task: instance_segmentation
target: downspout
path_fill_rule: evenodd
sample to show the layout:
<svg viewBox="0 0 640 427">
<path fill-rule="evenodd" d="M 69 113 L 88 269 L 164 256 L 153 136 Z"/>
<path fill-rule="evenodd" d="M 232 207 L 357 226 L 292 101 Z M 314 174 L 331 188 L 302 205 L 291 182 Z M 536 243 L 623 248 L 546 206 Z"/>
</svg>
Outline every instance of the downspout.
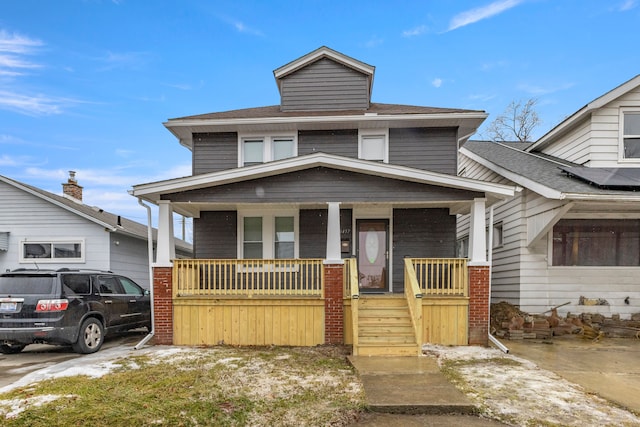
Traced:
<svg viewBox="0 0 640 427">
<path fill-rule="evenodd" d="M 489 275 L 488 295 L 489 301 L 488 300 L 489 313 L 490 315 L 490 311 L 492 296 L 491 288 L 492 280 L 492 271 L 493 249 L 493 234 L 494 212 L 494 208 L 493 204 L 490 208 L 489 217 L 488 244 L 488 253 Z M 502 351 L 505 353 L 509 353 L 509 349 L 496 338 L 492 335 L 491 330 L 491 317 L 489 314 L 488 325 L 488 338 L 490 342 L 491 342 Z"/>
<path fill-rule="evenodd" d="M 154 300 L 153 283 L 153 235 L 152 220 L 151 207 L 143 203 L 142 199 L 138 198 L 138 203 L 147 210 L 147 217 L 148 225 L 147 223 L 148 239 L 148 259 L 149 279 L 150 287 L 149 285 L 150 298 L 151 320 L 151 329 L 149 332 L 134 348 L 136 350 L 140 349 L 145 344 L 154 336 L 155 332 Z"/>
</svg>

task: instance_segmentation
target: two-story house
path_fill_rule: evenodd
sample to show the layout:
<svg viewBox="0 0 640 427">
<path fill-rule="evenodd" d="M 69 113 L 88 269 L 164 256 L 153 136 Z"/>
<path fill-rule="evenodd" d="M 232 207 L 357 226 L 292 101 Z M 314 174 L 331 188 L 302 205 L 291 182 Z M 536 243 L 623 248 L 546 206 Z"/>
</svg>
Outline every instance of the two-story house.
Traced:
<svg viewBox="0 0 640 427">
<path fill-rule="evenodd" d="M 474 133 L 487 116 L 484 111 L 372 103 L 371 98 L 375 68 L 324 46 L 273 71 L 280 97 L 280 104 L 171 119 L 164 124 L 192 154 L 193 172 L 192 176 L 133 186 L 132 195 L 159 206 L 159 242 L 157 270 L 156 310 L 168 323 L 155 325 L 159 340 L 179 344 L 261 344 L 314 345 L 328 342 L 354 344 L 354 354 L 382 354 L 396 344 L 402 352 L 413 354 L 424 341 L 449 344 L 486 343 L 488 317 L 487 268 L 484 233 L 485 207 L 514 195 L 514 186 L 491 183 L 457 176 L 459 146 Z M 194 217 L 194 260 L 174 261 L 171 246 L 171 212 Z M 455 258 L 456 214 L 470 213 L 475 222 L 475 238 L 469 261 Z"/>
<path fill-rule="evenodd" d="M 460 174 L 467 177 L 521 186 L 524 190 L 515 197 L 490 209 L 493 259 L 492 290 L 494 302 L 507 301 L 530 313 L 542 313 L 553 307 L 563 305 L 558 311 L 562 314 L 599 313 L 608 317 L 617 314 L 626 319 L 640 310 L 640 179 L 640 76 L 636 76 L 586 105 L 556 126 L 534 143 L 500 143 L 469 141 L 461 148 Z M 459 235 L 460 241 L 465 241 L 468 229 L 467 217 L 461 217 Z"/>
</svg>

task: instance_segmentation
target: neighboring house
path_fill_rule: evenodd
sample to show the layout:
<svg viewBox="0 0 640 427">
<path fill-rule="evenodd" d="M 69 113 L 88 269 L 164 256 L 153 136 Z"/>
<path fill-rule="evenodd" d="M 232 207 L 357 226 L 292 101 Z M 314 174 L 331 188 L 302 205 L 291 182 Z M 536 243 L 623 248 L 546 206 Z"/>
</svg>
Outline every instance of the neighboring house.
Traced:
<svg viewBox="0 0 640 427">
<path fill-rule="evenodd" d="M 156 293 L 164 299 L 156 302 L 156 313 L 163 312 L 168 323 L 157 325 L 158 339 L 179 344 L 265 344 L 314 345 L 326 342 L 354 344 L 354 352 L 365 353 L 364 342 L 370 342 L 369 355 L 386 351 L 396 343 L 412 343 L 411 355 L 422 342 L 487 343 L 488 290 L 476 281 L 469 290 L 468 276 L 488 274 L 483 237 L 475 239 L 479 249 L 472 252 L 468 268 L 465 260 L 455 259 L 456 214 L 475 212 L 478 233 L 484 233 L 485 207 L 514 195 L 514 187 L 457 177 L 458 148 L 487 117 L 484 111 L 372 103 L 371 96 L 375 68 L 324 46 L 273 71 L 281 100 L 279 105 L 228 111 L 172 119 L 164 124 L 192 154 L 193 176 L 134 186 L 132 195 L 160 206 Z M 194 260 L 171 263 L 171 212 L 194 217 Z M 402 304 L 408 325 L 385 327 L 383 319 L 367 320 L 382 326 L 367 331 L 364 309 L 374 304 Z M 408 327 L 411 338 L 398 331 Z"/>
<path fill-rule="evenodd" d="M 640 181 L 640 75 L 585 105 L 534 143 L 519 144 L 469 141 L 461 148 L 460 175 L 524 188 L 515 198 L 493 207 L 492 294 L 494 302 L 507 301 L 530 313 L 541 313 L 553 307 L 569 303 L 558 310 L 562 313 L 598 313 L 608 316 L 618 314 L 625 319 L 640 310 Z M 459 222 L 459 237 L 463 247 L 468 227 L 467 218 L 463 216 Z"/>
<path fill-rule="evenodd" d="M 20 268 L 47 269 L 63 268 L 105 270 L 112 271 L 129 277 L 145 288 L 149 287 L 148 230 L 146 226 L 82 203 L 82 188 L 75 178 L 75 173 L 71 172 L 68 182 L 63 185 L 63 197 L 0 175 L 0 262 L 0 271 L 12 270 Z M 178 253 L 182 256 L 191 256 L 190 245 L 177 240 Z"/>
</svg>

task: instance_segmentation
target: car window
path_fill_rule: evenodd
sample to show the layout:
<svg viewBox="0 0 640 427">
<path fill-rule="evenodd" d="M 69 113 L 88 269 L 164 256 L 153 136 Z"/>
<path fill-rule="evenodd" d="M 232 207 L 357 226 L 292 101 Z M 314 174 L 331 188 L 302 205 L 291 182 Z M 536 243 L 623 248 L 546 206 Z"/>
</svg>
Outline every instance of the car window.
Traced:
<svg viewBox="0 0 640 427">
<path fill-rule="evenodd" d="M 72 275 L 62 275 L 62 281 L 63 285 L 65 294 L 86 295 L 91 293 L 91 283 L 89 275 L 81 274 L 76 274 Z"/>
<path fill-rule="evenodd" d="M 143 291 L 141 287 L 131 280 L 125 277 L 120 277 L 120 282 L 126 294 L 135 295 L 143 295 Z"/>
<path fill-rule="evenodd" d="M 100 294 L 122 294 L 124 293 L 119 283 L 115 277 L 102 276 L 98 277 L 99 289 Z"/>
<path fill-rule="evenodd" d="M 0 277 L 0 294 L 5 295 L 18 295 L 22 294 L 27 295 L 35 295 L 39 294 L 48 295 L 53 294 L 56 290 L 56 283 L 57 277 L 54 275 L 33 274 L 35 275 L 18 274 L 14 275 L 10 274 L 6 274 L 1 276 Z"/>
</svg>

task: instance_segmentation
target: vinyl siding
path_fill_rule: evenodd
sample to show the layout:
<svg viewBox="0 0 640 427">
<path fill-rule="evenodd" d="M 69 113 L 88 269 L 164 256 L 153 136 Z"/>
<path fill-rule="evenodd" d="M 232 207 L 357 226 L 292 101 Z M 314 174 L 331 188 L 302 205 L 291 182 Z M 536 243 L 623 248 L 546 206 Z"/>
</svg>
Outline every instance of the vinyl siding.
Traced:
<svg viewBox="0 0 640 427">
<path fill-rule="evenodd" d="M 109 233 L 105 232 L 104 228 L 67 210 L 0 181 L 0 214 L 0 231 L 9 232 L 9 246 L 8 251 L 0 251 L 0 271 L 19 268 L 35 268 L 34 263 L 19 263 L 20 240 L 40 240 L 74 238 L 85 240 L 85 263 L 46 263 L 41 260 L 38 264 L 39 268 L 84 268 L 104 270 L 111 268 L 109 245 Z"/>
<path fill-rule="evenodd" d="M 422 184 L 321 167 L 301 171 L 288 173 L 270 177 L 167 195 L 174 202 L 243 203 L 305 203 L 348 202 L 398 202 L 407 201 L 422 202 L 468 200 L 484 195 L 480 193 Z"/>
<path fill-rule="evenodd" d="M 354 109 L 364 110 L 369 107 L 368 77 L 361 73 L 327 58 L 323 58 L 281 79 L 281 111 L 347 110 Z"/>
<path fill-rule="evenodd" d="M 144 288 L 149 290 L 149 276 L 148 249 L 147 242 L 145 241 L 120 234 L 110 233 L 111 263 L 110 270 L 114 272 L 128 277 Z"/>
<path fill-rule="evenodd" d="M 301 209 L 299 212 L 299 249 L 300 258 L 326 258 L 327 227 L 327 215 L 328 211 L 325 209 Z M 341 239 L 351 242 L 351 225 L 352 211 L 349 209 L 340 209 Z M 343 254 L 344 257 L 350 254 Z"/>
<path fill-rule="evenodd" d="M 194 175 L 202 174 L 235 168 L 238 166 L 238 138 L 237 133 L 230 132 L 224 133 L 193 133 L 192 166 Z"/>
<path fill-rule="evenodd" d="M 405 257 L 424 258 L 450 258 L 455 257 L 455 239 L 456 217 L 448 214 L 448 209 L 393 209 L 393 288 L 394 292 L 404 292 L 404 266 L 403 261 Z"/>
<path fill-rule="evenodd" d="M 237 258 L 237 211 L 206 211 L 201 213 L 200 218 L 194 218 L 194 230 L 193 237 L 194 257 L 198 259 L 233 259 Z"/>
<path fill-rule="evenodd" d="M 389 163 L 442 173 L 457 174 L 457 129 L 453 128 L 391 128 L 389 132 Z"/>
<path fill-rule="evenodd" d="M 355 128 L 354 130 L 324 130 L 302 131 L 298 132 L 298 153 L 300 156 L 320 152 L 352 158 L 358 158 L 358 132 Z"/>
</svg>

